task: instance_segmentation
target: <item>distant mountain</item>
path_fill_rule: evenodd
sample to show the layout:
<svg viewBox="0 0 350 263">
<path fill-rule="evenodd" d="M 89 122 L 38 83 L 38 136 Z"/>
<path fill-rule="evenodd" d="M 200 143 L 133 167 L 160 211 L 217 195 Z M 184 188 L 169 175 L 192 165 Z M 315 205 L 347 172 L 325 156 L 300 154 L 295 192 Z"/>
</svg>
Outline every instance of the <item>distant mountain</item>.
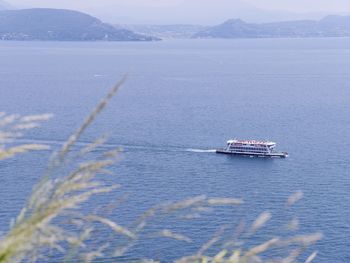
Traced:
<svg viewBox="0 0 350 263">
<path fill-rule="evenodd" d="M 184 25 L 178 24 L 180 25 L 125 25 L 124 27 L 137 33 L 154 36 L 163 39 L 183 39 L 190 38 L 195 34 L 206 29 L 208 27 L 197 25 Z"/>
<path fill-rule="evenodd" d="M 5 11 L 0 11 L 0 40 L 23 40 L 66 41 L 147 41 L 158 40 L 157 38 L 138 34 L 126 29 L 117 29 L 111 25 L 104 23 L 98 19 L 89 15 L 77 11 L 56 9 L 36 8 L 38 9 L 9 10 Z"/>
<path fill-rule="evenodd" d="M 259 24 L 255 23 L 247 23 L 239 19 L 228 20 L 222 24 L 212 27 L 206 29 L 194 34 L 193 38 L 259 38 L 296 37 L 346 37 L 350 36 L 350 16 L 328 16 L 319 21 L 308 20 L 290 21 L 285 22 L 263 23 Z"/>
</svg>

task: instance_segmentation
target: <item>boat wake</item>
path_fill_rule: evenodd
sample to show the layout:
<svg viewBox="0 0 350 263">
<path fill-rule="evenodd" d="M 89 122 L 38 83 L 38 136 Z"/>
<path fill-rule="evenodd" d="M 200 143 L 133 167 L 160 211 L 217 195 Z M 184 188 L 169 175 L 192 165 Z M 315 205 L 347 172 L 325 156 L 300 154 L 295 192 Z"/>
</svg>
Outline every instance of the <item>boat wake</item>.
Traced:
<svg viewBox="0 0 350 263">
<path fill-rule="evenodd" d="M 217 151 L 214 149 L 197 149 L 193 148 L 171 147 L 172 146 L 164 147 L 158 146 L 142 145 L 118 144 L 108 143 L 96 147 L 101 149 L 106 148 L 120 148 L 127 151 L 130 150 L 154 151 L 180 152 L 184 152 L 184 151 L 188 152 L 197 153 L 214 153 Z M 32 143 L 36 143 L 48 145 L 55 147 L 60 147 L 66 142 L 63 140 L 56 140 L 21 138 L 17 140 L 18 142 L 31 144 Z M 91 144 L 90 142 L 79 141 L 74 144 L 79 147 L 85 147 Z"/>
<path fill-rule="evenodd" d="M 199 149 L 186 149 L 187 152 L 203 153 L 214 153 L 217 151 L 214 149 L 207 150 Z"/>
</svg>

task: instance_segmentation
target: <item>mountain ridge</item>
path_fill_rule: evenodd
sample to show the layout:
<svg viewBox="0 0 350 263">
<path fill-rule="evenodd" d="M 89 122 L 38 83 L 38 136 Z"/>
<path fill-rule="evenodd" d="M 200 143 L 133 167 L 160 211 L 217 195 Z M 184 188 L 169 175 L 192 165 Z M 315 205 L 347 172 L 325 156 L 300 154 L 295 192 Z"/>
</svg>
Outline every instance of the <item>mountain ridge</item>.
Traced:
<svg viewBox="0 0 350 263">
<path fill-rule="evenodd" d="M 33 40 L 56 41 L 145 41 L 160 40 L 158 38 L 138 34 L 126 29 L 118 29 L 108 24 L 104 23 L 97 18 L 82 12 L 65 9 L 39 8 L 31 8 L 33 9 L 10 10 L 0 11 L 0 40 Z"/>
<path fill-rule="evenodd" d="M 319 20 L 300 20 L 263 23 L 248 23 L 240 19 L 230 19 L 218 25 L 210 27 L 193 35 L 193 38 L 264 38 L 272 37 L 270 38 L 287 37 L 346 37 L 350 36 L 350 16 L 329 15 Z"/>
</svg>

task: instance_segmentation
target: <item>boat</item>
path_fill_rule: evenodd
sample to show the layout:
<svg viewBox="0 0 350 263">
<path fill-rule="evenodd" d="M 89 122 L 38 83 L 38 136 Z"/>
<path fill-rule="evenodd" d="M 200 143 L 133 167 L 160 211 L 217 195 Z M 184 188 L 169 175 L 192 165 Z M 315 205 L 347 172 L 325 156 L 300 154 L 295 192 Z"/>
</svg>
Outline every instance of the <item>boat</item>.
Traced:
<svg viewBox="0 0 350 263">
<path fill-rule="evenodd" d="M 267 141 L 247 140 L 243 140 L 231 139 L 233 140 L 228 140 L 225 148 L 215 150 L 217 154 L 228 154 L 245 156 L 254 157 L 263 157 L 280 158 L 284 158 L 288 157 L 288 152 L 278 152 L 275 150 L 276 144 L 275 142 Z"/>
</svg>

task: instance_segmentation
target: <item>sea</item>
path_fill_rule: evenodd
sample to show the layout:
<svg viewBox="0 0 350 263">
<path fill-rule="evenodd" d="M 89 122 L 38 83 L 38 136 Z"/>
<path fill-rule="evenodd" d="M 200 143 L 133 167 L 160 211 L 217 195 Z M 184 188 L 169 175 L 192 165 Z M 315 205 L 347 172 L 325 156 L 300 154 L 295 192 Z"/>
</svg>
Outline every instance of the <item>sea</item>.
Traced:
<svg viewBox="0 0 350 263">
<path fill-rule="evenodd" d="M 78 146 L 84 146 L 102 136 L 108 136 L 106 144 L 95 152 L 96 157 L 105 150 L 122 148 L 117 164 L 110 168 L 113 174 L 99 178 L 107 184 L 121 184 L 120 188 L 109 194 L 95 197 L 82 207 L 83 212 L 96 211 L 109 204 L 115 207 L 105 216 L 127 228 L 147 210 L 155 206 L 200 196 L 211 198 L 242 198 L 244 203 L 238 206 L 220 206 L 209 209 L 157 215 L 147 225 L 139 241 L 121 258 L 112 257 L 113 251 L 126 240 L 103 226 L 94 235 L 93 246 L 98 247 L 107 240 L 109 244 L 103 257 L 95 262 L 129 261 L 140 259 L 153 259 L 168 263 L 183 256 L 194 254 L 214 236 L 222 234 L 207 254 L 214 254 L 227 245 L 227 241 L 237 238 L 238 229 L 242 229 L 240 238 L 247 242 L 242 246 L 258 244 L 277 236 L 285 237 L 320 232 L 324 238 L 306 251 L 300 262 L 314 251 L 318 252 L 315 263 L 350 263 L 350 156 L 348 151 L 350 143 L 350 38 L 311 38 L 304 39 L 179 40 L 168 40 L 157 42 L 0 42 L 0 110 L 9 114 L 27 115 L 51 113 L 55 116 L 38 128 L 25 132 L 19 143 L 43 143 L 50 146 L 52 150 L 25 154 L 0 162 L 0 234 L 4 235 L 30 195 L 33 188 L 45 173 L 50 156 L 77 128 L 116 82 L 127 74 L 127 80 L 105 110 L 78 141 Z M 223 147 L 230 138 L 268 140 L 277 142 L 277 149 L 290 153 L 287 159 L 246 158 L 216 154 L 214 149 Z M 263 212 L 269 212 L 272 218 L 253 235 L 248 233 L 255 219 Z M 159 235 L 165 229 L 187 236 L 191 242 L 184 242 Z M 303 198 L 291 207 L 285 205 L 288 197 L 298 191 L 303 191 Z M 297 217 L 299 221 L 299 230 L 287 230 L 286 225 Z M 54 253 L 48 256 L 51 262 L 56 261 Z"/>
</svg>

